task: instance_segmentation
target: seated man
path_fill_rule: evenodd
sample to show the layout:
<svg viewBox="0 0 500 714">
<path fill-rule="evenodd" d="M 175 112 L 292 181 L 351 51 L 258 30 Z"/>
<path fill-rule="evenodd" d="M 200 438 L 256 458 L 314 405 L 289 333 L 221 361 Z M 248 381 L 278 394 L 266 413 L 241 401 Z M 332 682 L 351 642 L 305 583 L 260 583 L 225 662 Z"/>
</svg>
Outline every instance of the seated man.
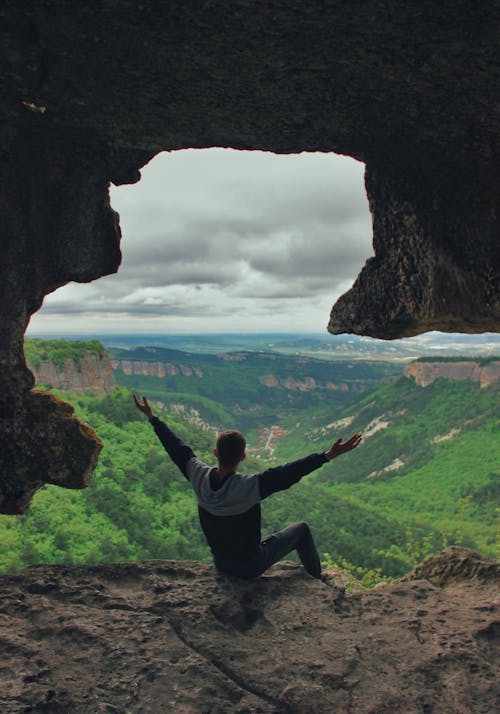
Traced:
<svg viewBox="0 0 500 714">
<path fill-rule="evenodd" d="M 320 560 L 308 525 L 303 522 L 295 523 L 261 541 L 261 513 L 260 502 L 272 493 L 289 488 L 303 477 L 339 455 L 355 448 L 361 442 L 361 435 L 356 434 L 343 444 L 340 438 L 325 453 L 316 453 L 282 466 L 274 467 L 253 475 L 244 475 L 237 473 L 237 467 L 245 458 L 246 440 L 240 432 L 232 430 L 222 432 L 217 439 L 214 455 L 218 461 L 218 467 L 210 467 L 196 457 L 191 448 L 182 442 L 161 420 L 154 416 L 146 398 L 141 403 L 134 394 L 135 406 L 146 415 L 169 456 L 193 487 L 197 498 L 200 523 L 218 569 L 224 572 L 244 578 L 257 577 L 291 551 L 296 550 L 306 571 L 316 578 L 321 576 Z"/>
</svg>

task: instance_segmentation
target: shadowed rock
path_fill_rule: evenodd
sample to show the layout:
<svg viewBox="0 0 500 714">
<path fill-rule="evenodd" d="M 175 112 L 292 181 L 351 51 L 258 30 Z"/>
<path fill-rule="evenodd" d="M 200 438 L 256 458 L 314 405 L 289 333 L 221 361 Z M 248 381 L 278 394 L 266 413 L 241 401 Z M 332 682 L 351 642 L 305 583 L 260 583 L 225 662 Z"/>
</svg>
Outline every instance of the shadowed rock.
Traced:
<svg viewBox="0 0 500 714">
<path fill-rule="evenodd" d="M 3 444 L 0 461 L 0 470 L 3 480 L 0 496 L 0 513 L 11 515 L 20 515 L 26 510 L 35 491 L 46 483 L 76 489 L 88 486 L 101 449 L 102 443 L 91 427 L 73 417 L 73 407 L 49 393 L 33 391 L 25 397 L 21 410 L 8 421 L 2 437 Z M 16 479 L 8 478 L 13 472 Z M 7 464 L 12 471 L 5 471 Z"/>
</svg>

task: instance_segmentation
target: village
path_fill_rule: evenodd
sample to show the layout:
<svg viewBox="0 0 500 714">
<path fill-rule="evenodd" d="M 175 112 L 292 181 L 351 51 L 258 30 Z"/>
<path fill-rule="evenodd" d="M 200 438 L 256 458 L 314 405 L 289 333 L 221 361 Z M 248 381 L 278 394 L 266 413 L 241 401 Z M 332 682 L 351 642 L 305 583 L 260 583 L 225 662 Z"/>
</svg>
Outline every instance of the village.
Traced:
<svg viewBox="0 0 500 714">
<path fill-rule="evenodd" d="M 251 450 L 258 456 L 264 456 L 269 460 L 274 460 L 274 453 L 276 446 L 276 440 L 286 435 L 287 433 L 284 429 L 275 425 L 270 427 L 265 427 L 258 430 L 258 439 L 257 446 Z"/>
</svg>

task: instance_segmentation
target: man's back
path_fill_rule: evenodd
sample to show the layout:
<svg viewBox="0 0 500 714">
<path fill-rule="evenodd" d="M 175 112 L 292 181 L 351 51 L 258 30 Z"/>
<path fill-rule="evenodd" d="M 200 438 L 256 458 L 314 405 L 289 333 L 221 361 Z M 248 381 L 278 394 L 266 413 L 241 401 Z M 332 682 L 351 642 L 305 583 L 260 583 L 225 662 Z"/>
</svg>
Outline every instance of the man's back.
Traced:
<svg viewBox="0 0 500 714">
<path fill-rule="evenodd" d="M 250 475 L 245 475 L 233 472 L 228 474 L 222 479 L 217 478 L 217 470 L 198 459 L 190 447 L 186 446 L 160 419 L 153 417 L 150 421 L 164 447 L 185 477 L 191 484 L 197 498 L 200 524 L 216 562 L 220 560 L 249 560 L 257 553 L 261 540 L 261 515 L 260 502 L 272 493 L 288 488 L 299 480 L 304 475 L 320 467 L 326 460 L 324 454 L 313 454 L 297 461 Z"/>
<path fill-rule="evenodd" d="M 220 558 L 234 560 L 247 560 L 254 556 L 258 550 L 261 538 L 261 519 L 260 498 L 257 476 L 246 476 L 236 473 L 227 474 L 223 479 L 217 477 L 217 470 L 194 457 L 186 464 L 186 475 L 192 486 L 197 498 L 200 523 L 209 546 L 215 559 Z"/>
</svg>

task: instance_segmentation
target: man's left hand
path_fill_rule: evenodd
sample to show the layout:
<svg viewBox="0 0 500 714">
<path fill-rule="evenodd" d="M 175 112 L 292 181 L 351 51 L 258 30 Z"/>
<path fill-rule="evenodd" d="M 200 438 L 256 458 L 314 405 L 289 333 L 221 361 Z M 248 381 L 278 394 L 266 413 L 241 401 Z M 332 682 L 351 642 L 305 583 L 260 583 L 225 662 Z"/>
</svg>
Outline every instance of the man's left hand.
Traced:
<svg viewBox="0 0 500 714">
<path fill-rule="evenodd" d="M 328 460 L 331 460 L 342 454 L 347 452 L 357 447 L 360 443 L 362 438 L 362 434 L 355 434 L 343 443 L 341 438 L 337 439 L 337 441 L 331 446 L 329 450 L 325 451 L 325 455 Z"/>
</svg>

